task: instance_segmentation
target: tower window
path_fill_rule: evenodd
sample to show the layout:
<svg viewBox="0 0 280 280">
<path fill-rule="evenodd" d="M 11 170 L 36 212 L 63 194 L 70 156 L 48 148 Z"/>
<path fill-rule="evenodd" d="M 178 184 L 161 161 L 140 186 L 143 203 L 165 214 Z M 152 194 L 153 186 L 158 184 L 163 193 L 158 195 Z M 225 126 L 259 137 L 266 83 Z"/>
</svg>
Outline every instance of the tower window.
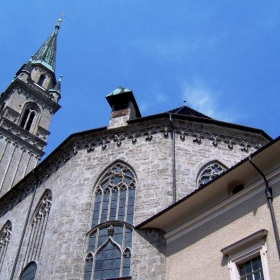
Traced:
<svg viewBox="0 0 280 280">
<path fill-rule="evenodd" d="M 36 110 L 31 107 L 32 108 L 27 108 L 24 113 L 23 116 L 23 117 L 20 124 L 21 127 L 28 131 L 30 131 L 32 127 L 32 125 L 35 119 L 36 114 Z"/>
<path fill-rule="evenodd" d="M 1 104 L 0 107 L 0 112 L 3 111 L 3 110 L 5 106 L 5 102 Z"/>
<path fill-rule="evenodd" d="M 38 85 L 42 86 L 44 81 L 46 77 L 45 75 L 41 75 L 38 81 Z"/>
</svg>

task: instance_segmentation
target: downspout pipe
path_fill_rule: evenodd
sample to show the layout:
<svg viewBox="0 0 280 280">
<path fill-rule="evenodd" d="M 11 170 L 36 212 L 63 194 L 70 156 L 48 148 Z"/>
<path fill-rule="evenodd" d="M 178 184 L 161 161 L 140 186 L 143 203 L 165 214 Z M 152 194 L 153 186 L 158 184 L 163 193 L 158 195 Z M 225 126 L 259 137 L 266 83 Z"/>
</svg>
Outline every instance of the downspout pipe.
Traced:
<svg viewBox="0 0 280 280">
<path fill-rule="evenodd" d="M 11 275 L 10 280 L 13 280 L 19 257 L 23 242 L 27 227 L 30 216 L 31 210 L 33 205 L 36 192 L 37 188 L 39 184 L 39 178 L 35 173 L 33 169 L 32 173 L 35 178 L 36 178 L 36 182 L 33 190 L 33 194 L 31 200 L 28 210 L 24 226 L 21 237 L 17 253 L 14 263 Z"/>
<path fill-rule="evenodd" d="M 274 233 L 277 247 L 279 260 L 280 260 L 280 245 L 279 234 L 276 221 L 275 215 L 272 202 L 273 201 L 272 190 L 269 186 L 268 182 L 265 176 L 262 172 L 252 161 L 251 156 L 249 156 L 249 161 L 251 164 L 258 172 L 263 178 L 265 185 L 265 193 L 267 200 L 270 212 L 272 222 L 273 226 Z"/>
<path fill-rule="evenodd" d="M 177 200 L 176 187 L 176 162 L 175 145 L 175 131 L 173 123 L 172 114 L 169 114 L 169 120 L 171 125 L 172 131 L 172 168 L 173 188 L 173 202 L 174 204 Z"/>
</svg>

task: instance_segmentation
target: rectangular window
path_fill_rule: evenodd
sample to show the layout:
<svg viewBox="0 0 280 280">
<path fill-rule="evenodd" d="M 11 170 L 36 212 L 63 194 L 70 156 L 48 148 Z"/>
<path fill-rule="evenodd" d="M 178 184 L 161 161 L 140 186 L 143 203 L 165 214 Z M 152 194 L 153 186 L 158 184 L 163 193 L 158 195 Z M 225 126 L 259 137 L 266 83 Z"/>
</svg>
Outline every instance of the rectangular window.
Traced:
<svg viewBox="0 0 280 280">
<path fill-rule="evenodd" d="M 228 258 L 228 267 L 230 271 L 231 280 L 270 280 L 268 269 L 267 252 L 267 247 L 265 241 L 267 234 L 267 230 L 263 229 L 250 235 L 226 247 L 221 250 L 224 256 Z"/>
<path fill-rule="evenodd" d="M 238 267 L 240 279 L 245 280 L 262 280 L 264 279 L 262 265 L 261 258 L 262 257 L 258 256 L 238 265 Z"/>
</svg>

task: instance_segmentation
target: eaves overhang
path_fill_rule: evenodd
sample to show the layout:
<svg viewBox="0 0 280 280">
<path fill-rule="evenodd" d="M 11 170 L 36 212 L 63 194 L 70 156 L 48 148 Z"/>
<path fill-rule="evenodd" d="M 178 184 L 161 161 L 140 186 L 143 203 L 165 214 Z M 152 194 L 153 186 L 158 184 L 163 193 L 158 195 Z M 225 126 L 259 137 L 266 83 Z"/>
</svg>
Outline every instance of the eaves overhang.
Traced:
<svg viewBox="0 0 280 280">
<path fill-rule="evenodd" d="M 150 218 L 136 226 L 137 229 L 144 229 L 153 228 L 160 229 L 167 233 L 179 227 L 183 224 L 188 222 L 198 216 L 204 213 L 215 206 L 225 201 L 230 198 L 229 188 L 239 184 L 244 184 L 245 186 L 244 192 L 247 186 L 263 179 L 250 163 L 247 157 L 237 164 L 212 181 L 188 195 L 182 199 Z M 275 169 L 280 168 L 280 162 L 279 158 L 280 152 L 280 136 L 251 155 L 252 160 L 265 175 L 272 173 Z"/>
</svg>

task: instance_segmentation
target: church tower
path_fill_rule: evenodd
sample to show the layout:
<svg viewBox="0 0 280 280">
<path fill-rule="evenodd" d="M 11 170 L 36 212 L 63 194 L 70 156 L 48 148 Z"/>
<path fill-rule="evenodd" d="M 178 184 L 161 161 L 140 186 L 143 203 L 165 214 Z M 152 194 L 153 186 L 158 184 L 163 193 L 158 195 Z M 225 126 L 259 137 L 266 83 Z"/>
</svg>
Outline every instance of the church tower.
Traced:
<svg viewBox="0 0 280 280">
<path fill-rule="evenodd" d="M 0 97 L 0 196 L 3 196 L 14 185 L 36 166 L 44 153 L 43 150 L 47 143 L 47 139 L 50 133 L 48 129 L 53 115 L 61 107 L 58 103 L 60 98 L 61 76 L 57 81 L 55 73 L 57 36 L 60 26 L 61 20 L 60 18 L 53 32 L 34 55 L 17 71 L 16 75 L 10 84 Z"/>
</svg>

